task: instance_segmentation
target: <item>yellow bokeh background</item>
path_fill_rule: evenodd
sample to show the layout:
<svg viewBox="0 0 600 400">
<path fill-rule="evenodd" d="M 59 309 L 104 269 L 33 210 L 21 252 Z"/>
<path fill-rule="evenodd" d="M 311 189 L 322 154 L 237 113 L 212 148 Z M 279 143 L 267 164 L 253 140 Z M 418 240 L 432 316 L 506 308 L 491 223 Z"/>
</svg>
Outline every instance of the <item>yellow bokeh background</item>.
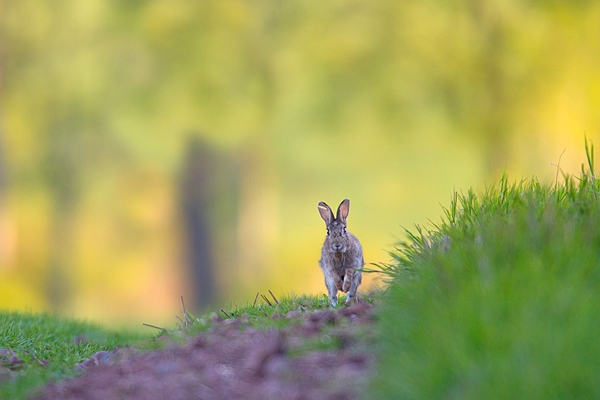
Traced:
<svg viewBox="0 0 600 400">
<path fill-rule="evenodd" d="M 315 205 L 322 200 L 334 207 L 344 198 L 352 199 L 348 228 L 362 240 L 366 262 L 387 262 L 392 244 L 414 225 L 438 221 L 454 190 L 482 190 L 506 171 L 513 181 L 534 175 L 547 182 L 555 181 L 559 159 L 562 172 L 577 173 L 584 158 L 584 135 L 596 142 L 600 135 L 600 3 L 592 1 L 476 0 L 282 2 L 217 0 L 56 1 L 0 0 L 0 308 L 52 312 L 113 325 L 175 324 L 181 295 L 192 303 L 197 296 L 188 261 L 187 214 L 181 200 L 194 191 L 183 180 L 195 145 L 208 155 L 200 160 L 211 196 L 205 212 L 210 228 L 215 293 L 210 304 L 252 302 L 256 293 L 325 293 L 318 261 L 325 230 Z M 375 283 L 369 276 L 363 289 Z"/>
</svg>

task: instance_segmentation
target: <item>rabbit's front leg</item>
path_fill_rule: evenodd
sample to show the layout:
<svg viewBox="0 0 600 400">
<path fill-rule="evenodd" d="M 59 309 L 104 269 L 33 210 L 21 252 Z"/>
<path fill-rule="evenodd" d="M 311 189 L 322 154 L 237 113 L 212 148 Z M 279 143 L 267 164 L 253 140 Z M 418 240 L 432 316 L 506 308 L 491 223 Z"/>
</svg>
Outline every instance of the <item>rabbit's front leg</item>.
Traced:
<svg viewBox="0 0 600 400">
<path fill-rule="evenodd" d="M 335 280 L 330 271 L 325 272 L 324 270 L 325 284 L 328 290 L 329 296 L 329 300 L 332 306 L 335 307 L 337 306 L 337 296 L 338 288 L 336 284 Z"/>
</svg>

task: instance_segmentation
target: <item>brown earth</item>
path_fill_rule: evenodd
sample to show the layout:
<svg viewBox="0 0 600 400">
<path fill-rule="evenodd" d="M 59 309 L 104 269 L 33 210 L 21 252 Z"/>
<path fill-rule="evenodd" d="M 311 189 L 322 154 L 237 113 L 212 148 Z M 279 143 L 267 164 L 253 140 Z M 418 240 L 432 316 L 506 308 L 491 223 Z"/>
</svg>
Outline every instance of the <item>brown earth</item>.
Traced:
<svg viewBox="0 0 600 400">
<path fill-rule="evenodd" d="M 289 324 L 280 329 L 259 330 L 252 327 L 247 316 L 215 321 L 209 330 L 191 339 L 184 345 L 170 344 L 163 350 L 143 351 L 127 348 L 110 353 L 101 351 L 81 364 L 83 374 L 76 378 L 51 384 L 35 395 L 35 400 L 106 399 L 279 399 L 285 400 L 315 399 L 358 399 L 365 390 L 373 364 L 372 343 L 374 336 L 373 305 L 360 303 L 345 308 L 307 312 L 294 311 L 273 318 L 289 318 Z"/>
</svg>

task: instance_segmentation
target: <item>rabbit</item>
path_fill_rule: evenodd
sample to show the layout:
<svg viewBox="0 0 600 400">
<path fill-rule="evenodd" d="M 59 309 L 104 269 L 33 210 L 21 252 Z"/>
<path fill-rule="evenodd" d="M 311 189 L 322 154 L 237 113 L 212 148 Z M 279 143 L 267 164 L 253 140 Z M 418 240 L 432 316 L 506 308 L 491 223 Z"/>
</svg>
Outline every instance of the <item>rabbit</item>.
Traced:
<svg viewBox="0 0 600 400">
<path fill-rule="evenodd" d="M 350 199 L 345 199 L 340 203 L 335 217 L 330 207 L 324 202 L 318 202 L 318 210 L 327 227 L 327 236 L 323 245 L 319 264 L 324 276 L 330 302 L 333 307 L 337 307 L 337 294 L 339 290 L 347 294 L 346 304 L 348 304 L 355 298 L 357 289 L 362 282 L 362 275 L 360 271 L 364 265 L 362 247 L 357 237 L 346 230 L 346 222 L 349 212 Z"/>
</svg>

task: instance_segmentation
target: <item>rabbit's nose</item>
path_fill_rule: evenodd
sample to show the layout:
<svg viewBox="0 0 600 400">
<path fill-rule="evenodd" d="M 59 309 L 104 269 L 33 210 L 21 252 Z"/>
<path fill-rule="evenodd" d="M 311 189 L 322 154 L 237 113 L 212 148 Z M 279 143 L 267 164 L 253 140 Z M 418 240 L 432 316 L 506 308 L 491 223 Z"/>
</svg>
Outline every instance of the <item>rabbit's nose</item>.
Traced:
<svg viewBox="0 0 600 400">
<path fill-rule="evenodd" d="M 342 248 L 342 244 L 337 243 L 333 245 L 333 249 L 336 251 L 340 251 Z"/>
</svg>

